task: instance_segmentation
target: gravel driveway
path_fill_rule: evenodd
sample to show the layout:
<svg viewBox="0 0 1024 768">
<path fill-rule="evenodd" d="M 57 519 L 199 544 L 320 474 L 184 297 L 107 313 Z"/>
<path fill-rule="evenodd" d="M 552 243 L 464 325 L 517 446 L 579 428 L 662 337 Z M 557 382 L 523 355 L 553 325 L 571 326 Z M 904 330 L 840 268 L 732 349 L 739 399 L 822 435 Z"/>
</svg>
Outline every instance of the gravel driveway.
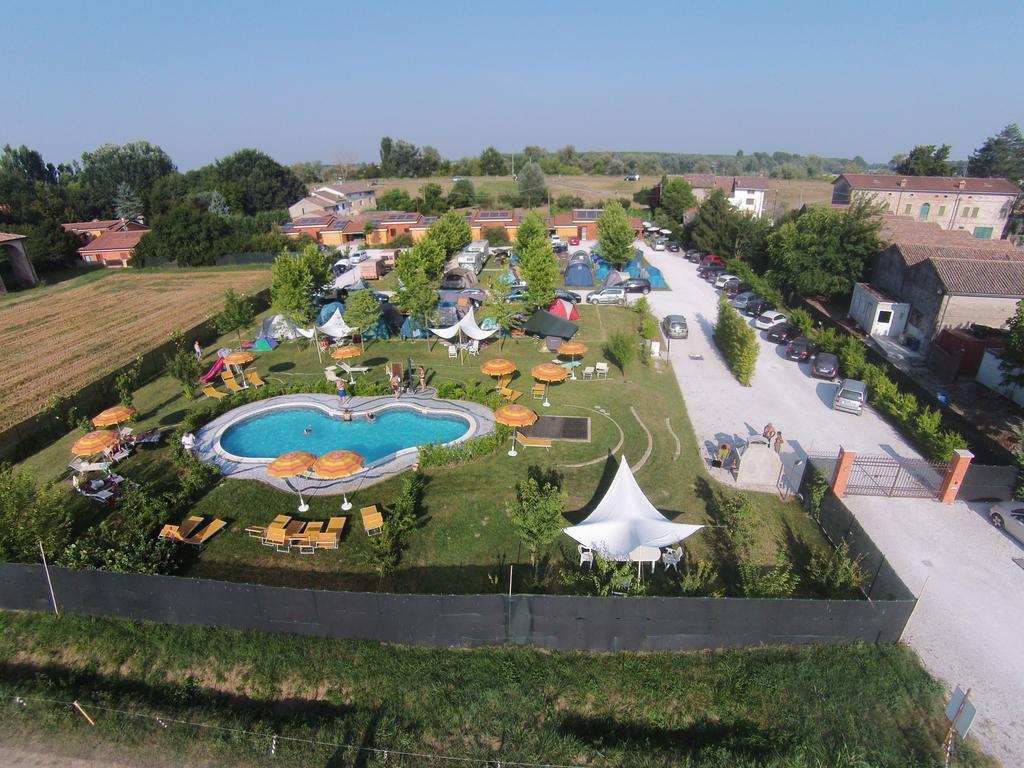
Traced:
<svg viewBox="0 0 1024 768">
<path fill-rule="evenodd" d="M 979 713 L 973 729 L 983 748 L 1007 766 L 1024 765 L 1024 716 L 1020 701 L 1024 688 L 1024 664 L 1021 660 L 1020 639 L 1024 631 L 1024 572 L 1010 557 L 1024 557 L 1024 548 L 990 525 L 984 515 L 986 505 L 942 505 L 923 499 L 895 499 L 849 496 L 846 503 L 901 577 L 921 599 L 904 636 L 933 674 L 952 685 L 969 686 Z M 831 400 L 836 385 L 810 378 L 807 365 L 786 360 L 774 343 L 767 342 L 759 330 L 762 345 L 752 387 L 741 387 L 728 371 L 711 338 L 718 297 L 712 286 L 696 277 L 696 266 L 677 254 L 644 249 L 648 261 L 662 271 L 672 291 L 654 291 L 648 297 L 659 320 L 667 314 L 684 314 L 690 323 L 689 339 L 672 341 L 670 356 L 699 441 L 713 441 L 722 433 L 742 438 L 759 432 L 769 420 L 786 436 L 787 448 L 783 455 L 789 465 L 809 452 L 836 452 L 840 445 L 864 453 L 891 453 L 916 458 L 920 455 L 870 408 L 860 416 L 832 411 Z"/>
</svg>

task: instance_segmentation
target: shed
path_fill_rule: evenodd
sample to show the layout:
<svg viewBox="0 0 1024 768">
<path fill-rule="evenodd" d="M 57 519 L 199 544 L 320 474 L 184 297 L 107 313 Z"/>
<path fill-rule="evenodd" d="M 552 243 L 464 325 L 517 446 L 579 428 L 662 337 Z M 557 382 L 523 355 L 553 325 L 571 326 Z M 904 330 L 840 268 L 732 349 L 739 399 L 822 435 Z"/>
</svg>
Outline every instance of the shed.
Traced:
<svg viewBox="0 0 1024 768">
<path fill-rule="evenodd" d="M 870 335 L 874 336 L 897 337 L 904 332 L 910 310 L 910 304 L 900 302 L 883 291 L 867 283 L 856 283 L 853 291 L 849 313 L 860 328 Z"/>
</svg>

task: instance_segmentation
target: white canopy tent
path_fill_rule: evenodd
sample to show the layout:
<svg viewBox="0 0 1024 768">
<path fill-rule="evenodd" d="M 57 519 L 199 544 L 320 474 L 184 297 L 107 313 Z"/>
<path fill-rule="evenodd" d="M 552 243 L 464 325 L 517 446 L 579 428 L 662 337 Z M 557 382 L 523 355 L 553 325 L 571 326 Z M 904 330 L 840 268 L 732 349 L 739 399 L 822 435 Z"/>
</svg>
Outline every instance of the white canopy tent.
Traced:
<svg viewBox="0 0 1024 768">
<path fill-rule="evenodd" d="M 461 347 L 463 334 L 476 341 L 483 341 L 498 332 L 498 328 L 487 330 L 482 329 L 475 320 L 474 308 L 470 307 L 469 311 L 455 324 L 446 328 L 430 328 L 431 332 L 443 339 L 450 340 L 457 336 Z"/>
<path fill-rule="evenodd" d="M 604 557 L 616 560 L 628 560 L 634 551 L 641 547 L 660 547 L 669 546 L 688 538 L 704 526 L 670 522 L 651 504 L 637 483 L 624 456 L 614 478 L 605 495 L 591 514 L 580 523 L 563 529 L 564 533 Z"/>
<path fill-rule="evenodd" d="M 358 330 L 347 325 L 342 316 L 340 309 L 336 309 L 329 319 L 324 324 L 315 326 L 317 331 L 326 335 L 336 338 L 341 338 L 352 335 L 354 331 Z"/>
</svg>

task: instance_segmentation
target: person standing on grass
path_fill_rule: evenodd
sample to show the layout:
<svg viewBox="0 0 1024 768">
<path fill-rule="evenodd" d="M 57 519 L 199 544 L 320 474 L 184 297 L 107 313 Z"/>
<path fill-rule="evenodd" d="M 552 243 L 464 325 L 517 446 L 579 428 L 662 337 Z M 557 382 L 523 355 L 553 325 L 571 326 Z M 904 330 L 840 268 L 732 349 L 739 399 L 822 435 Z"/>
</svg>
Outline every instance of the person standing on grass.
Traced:
<svg viewBox="0 0 1024 768">
<path fill-rule="evenodd" d="M 781 431 L 780 431 L 775 434 L 774 447 L 776 453 L 781 455 L 781 450 L 784 443 L 783 435 Z"/>
<path fill-rule="evenodd" d="M 339 378 L 337 382 L 337 393 L 343 406 L 348 404 L 349 398 L 346 389 L 346 383 L 344 378 Z"/>
<path fill-rule="evenodd" d="M 198 339 L 194 340 L 193 349 L 197 360 L 201 360 L 203 355 L 202 348 Z"/>
</svg>

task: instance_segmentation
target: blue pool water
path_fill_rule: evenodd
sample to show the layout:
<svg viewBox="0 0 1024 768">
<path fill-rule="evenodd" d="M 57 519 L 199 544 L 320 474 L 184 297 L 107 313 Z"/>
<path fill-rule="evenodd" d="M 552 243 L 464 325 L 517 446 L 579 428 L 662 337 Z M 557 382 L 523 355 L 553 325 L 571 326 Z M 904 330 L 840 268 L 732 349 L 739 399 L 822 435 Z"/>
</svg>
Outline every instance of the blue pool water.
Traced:
<svg viewBox="0 0 1024 768">
<path fill-rule="evenodd" d="M 312 408 L 281 409 L 253 416 L 228 428 L 220 438 L 221 448 L 238 457 L 271 459 L 290 451 L 303 450 L 319 455 L 332 450 L 344 449 L 354 451 L 363 456 L 367 464 L 404 449 L 430 443 L 447 443 L 464 435 L 470 429 L 466 419 L 451 416 L 427 415 L 412 409 L 398 407 L 378 412 L 372 424 L 363 417 L 355 417 L 349 423 Z"/>
</svg>

